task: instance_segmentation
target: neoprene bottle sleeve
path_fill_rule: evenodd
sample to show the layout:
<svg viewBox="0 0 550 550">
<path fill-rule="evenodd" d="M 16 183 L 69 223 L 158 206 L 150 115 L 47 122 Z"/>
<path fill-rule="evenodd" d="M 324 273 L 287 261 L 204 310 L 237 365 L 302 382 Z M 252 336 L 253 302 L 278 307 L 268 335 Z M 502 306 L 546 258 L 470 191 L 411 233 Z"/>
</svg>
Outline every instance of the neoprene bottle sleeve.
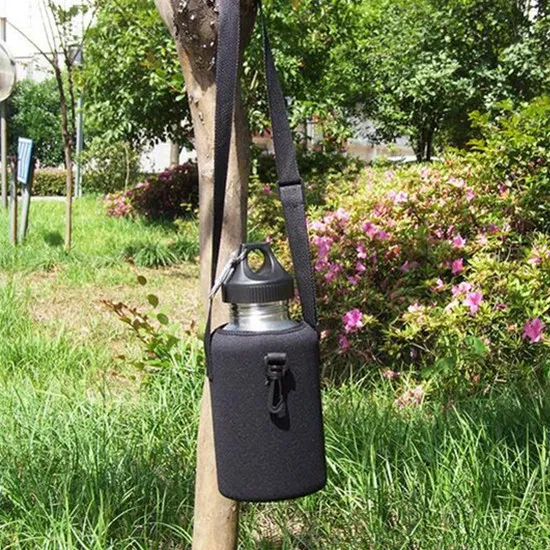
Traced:
<svg viewBox="0 0 550 550">
<path fill-rule="evenodd" d="M 287 329 L 261 332 L 233 331 L 219 328 L 211 332 L 211 316 L 209 312 L 205 337 L 208 374 L 210 380 L 219 491 L 229 498 L 242 501 L 268 501 L 294 498 L 315 492 L 325 486 L 326 474 L 320 384 L 320 366 L 315 289 L 306 220 L 304 190 L 299 172 L 283 94 L 275 68 L 265 22 L 262 15 L 266 75 L 280 197 L 282 202 L 304 320 Z M 212 286 L 215 282 L 221 238 L 230 141 L 238 76 L 240 0 L 219 0 L 219 27 L 216 74 L 217 94 L 215 144 L 215 176 L 213 230 Z M 270 380 L 274 373 L 278 376 L 279 387 L 286 406 L 275 412 L 267 406 Z"/>
</svg>

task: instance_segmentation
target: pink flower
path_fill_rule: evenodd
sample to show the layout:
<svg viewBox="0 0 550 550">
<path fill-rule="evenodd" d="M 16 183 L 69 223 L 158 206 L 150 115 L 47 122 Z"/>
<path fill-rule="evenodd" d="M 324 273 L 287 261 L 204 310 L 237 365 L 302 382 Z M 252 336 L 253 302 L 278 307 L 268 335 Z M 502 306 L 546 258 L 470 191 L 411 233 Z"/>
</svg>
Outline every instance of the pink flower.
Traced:
<svg viewBox="0 0 550 550">
<path fill-rule="evenodd" d="M 393 178 L 395 174 L 393 171 L 389 170 L 385 172 L 385 176 L 386 180 L 391 181 Z"/>
<path fill-rule="evenodd" d="M 387 380 L 393 380 L 397 379 L 400 375 L 400 373 L 401 372 L 388 369 L 382 372 L 383 379 L 384 378 Z"/>
<path fill-rule="evenodd" d="M 404 262 L 400 268 L 400 270 L 404 273 L 406 273 L 417 268 L 415 267 L 418 267 L 418 262 L 414 261 L 410 262 L 408 260 Z"/>
<path fill-rule="evenodd" d="M 350 217 L 349 213 L 344 209 L 340 208 L 334 213 L 334 217 L 344 225 L 349 221 Z"/>
<path fill-rule="evenodd" d="M 369 221 L 367 221 L 362 224 L 362 229 L 369 237 L 373 238 L 377 234 L 378 230 L 377 226 L 373 223 Z"/>
<path fill-rule="evenodd" d="M 463 258 L 455 259 L 452 263 L 452 275 L 456 275 L 460 273 L 464 270 L 464 262 Z"/>
<path fill-rule="evenodd" d="M 479 233 L 476 239 L 477 243 L 481 246 L 486 246 L 488 243 L 487 235 L 484 233 Z"/>
<path fill-rule="evenodd" d="M 448 180 L 449 183 L 453 186 L 457 188 L 461 188 L 464 187 L 465 183 L 464 179 L 460 178 L 456 178 L 453 176 L 451 176 Z"/>
<path fill-rule="evenodd" d="M 346 313 L 342 318 L 344 325 L 344 329 L 346 333 L 351 333 L 355 332 L 360 329 L 364 327 L 363 320 L 363 314 L 358 308 L 354 308 Z"/>
<path fill-rule="evenodd" d="M 383 241 L 385 240 L 389 240 L 390 236 L 389 235 L 386 231 L 382 230 L 379 230 L 376 235 L 375 238 L 375 239 Z"/>
<path fill-rule="evenodd" d="M 542 337 L 542 333 L 547 326 L 538 318 L 534 318 L 533 320 L 527 320 L 524 327 L 523 338 L 525 339 L 529 339 L 531 343 L 535 343 L 540 342 Z"/>
<path fill-rule="evenodd" d="M 328 263 L 325 259 L 320 259 L 315 263 L 314 270 L 318 272 L 325 271 L 327 268 L 329 264 Z"/>
<path fill-rule="evenodd" d="M 336 279 L 337 275 L 342 271 L 342 266 L 339 264 L 332 263 L 328 265 L 328 270 L 326 274 L 325 273 L 325 278 L 327 282 L 331 282 Z"/>
<path fill-rule="evenodd" d="M 459 249 L 464 247 L 466 243 L 466 239 L 465 239 L 459 234 L 452 239 L 451 244 L 452 248 Z"/>
<path fill-rule="evenodd" d="M 317 250 L 319 259 L 326 259 L 334 242 L 333 238 L 325 236 L 314 236 L 312 239 L 313 244 L 317 245 Z"/>
<path fill-rule="evenodd" d="M 312 231 L 321 232 L 325 231 L 326 228 L 326 224 L 318 220 L 314 220 L 314 221 L 309 222 L 309 227 Z"/>
<path fill-rule="evenodd" d="M 445 284 L 441 278 L 438 278 L 436 281 L 435 285 L 431 287 L 431 290 L 434 292 L 439 292 L 445 289 Z"/>
<path fill-rule="evenodd" d="M 457 300 L 452 300 L 444 309 L 445 312 L 448 312 L 454 309 L 459 303 Z"/>
<path fill-rule="evenodd" d="M 500 183 L 499 185 L 498 183 L 498 189 L 499 195 L 503 198 L 505 198 L 508 193 L 508 189 L 504 184 Z"/>
<path fill-rule="evenodd" d="M 270 195 L 272 194 L 272 190 L 270 185 L 268 184 L 267 184 L 263 186 L 262 191 L 264 195 Z"/>
<path fill-rule="evenodd" d="M 339 346 L 341 352 L 346 351 L 350 349 L 350 345 L 349 341 L 345 335 L 341 335 L 338 340 Z"/>
<path fill-rule="evenodd" d="M 463 294 L 469 292 L 473 286 L 469 283 L 467 282 L 463 282 L 458 285 L 454 285 L 452 288 L 452 296 L 455 297 L 460 294 Z"/>
<path fill-rule="evenodd" d="M 359 244 L 356 246 L 357 256 L 359 259 L 366 259 L 367 256 L 365 247 L 361 244 Z"/>
<path fill-rule="evenodd" d="M 468 292 L 462 304 L 470 308 L 470 314 L 475 315 L 478 311 L 480 306 L 483 300 L 483 296 L 481 292 L 477 291 L 473 292 Z"/>
<path fill-rule="evenodd" d="M 366 268 L 359 260 L 356 264 L 356 270 L 358 274 L 364 273 L 366 270 Z"/>
<path fill-rule="evenodd" d="M 550 250 L 541 250 L 536 247 L 534 247 L 531 253 L 530 258 L 526 261 L 531 265 L 537 266 L 541 264 L 545 258 L 550 258 Z"/>
<path fill-rule="evenodd" d="M 408 193 L 407 193 L 403 191 L 396 192 L 394 191 L 390 191 L 387 195 L 387 196 L 395 205 L 403 203 L 406 203 L 408 200 Z"/>
<path fill-rule="evenodd" d="M 476 195 L 472 188 L 467 188 L 465 196 L 467 200 L 468 201 L 470 202 L 475 199 Z"/>
<path fill-rule="evenodd" d="M 410 305 L 407 309 L 409 313 L 422 313 L 424 310 L 424 306 L 423 306 L 417 302 L 415 303 Z"/>
<path fill-rule="evenodd" d="M 348 275 L 347 280 L 352 286 L 356 286 L 359 282 L 359 280 L 360 280 L 358 276 L 349 276 Z"/>
</svg>

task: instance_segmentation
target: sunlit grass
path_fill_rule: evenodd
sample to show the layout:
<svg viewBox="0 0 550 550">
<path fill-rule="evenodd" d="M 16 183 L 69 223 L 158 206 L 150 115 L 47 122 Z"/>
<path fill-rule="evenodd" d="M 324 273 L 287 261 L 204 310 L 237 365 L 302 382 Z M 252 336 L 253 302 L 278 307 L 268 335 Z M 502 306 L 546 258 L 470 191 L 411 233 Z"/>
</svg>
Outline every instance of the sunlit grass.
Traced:
<svg viewBox="0 0 550 550">
<path fill-rule="evenodd" d="M 179 253 L 174 255 L 173 262 L 189 260 L 193 255 L 188 249 L 182 251 L 182 242 L 196 243 L 198 239 L 197 223 L 193 220 L 183 223 L 178 230 L 171 224 L 153 224 L 140 220 L 128 220 L 111 218 L 105 215 L 104 208 L 99 199 L 92 197 L 75 200 L 74 207 L 73 247 L 69 253 L 64 250 L 64 202 L 36 200 L 32 203 L 28 236 L 24 244 L 16 247 L 10 245 L 8 237 L 8 217 L 4 209 L 0 209 L 0 273 L 41 273 L 56 272 L 59 279 L 75 284 L 95 283 L 124 284 L 134 280 L 132 266 L 125 252 L 130 246 L 138 251 L 142 248 L 149 249 L 157 247 L 162 250 L 170 245 Z M 149 262 L 155 266 L 155 257 Z"/>
<path fill-rule="evenodd" d="M 0 548 L 74 549 L 189 548 L 191 534 L 195 445 L 199 399 L 204 369 L 198 341 L 184 342 L 184 363 L 147 379 L 139 371 L 119 370 L 99 343 L 74 345 L 67 334 L 52 338 L 28 318 L 24 303 L 8 285 L 0 289 Z M 325 549 L 478 549 L 546 548 L 550 530 L 547 482 L 549 455 L 550 398 L 541 393 L 527 395 L 511 394 L 467 401 L 447 410 L 430 403 L 411 409 L 397 410 L 390 391 L 368 389 L 359 382 L 325 390 L 326 431 L 329 483 L 322 493 L 294 502 L 243 507 L 240 549 Z"/>
</svg>

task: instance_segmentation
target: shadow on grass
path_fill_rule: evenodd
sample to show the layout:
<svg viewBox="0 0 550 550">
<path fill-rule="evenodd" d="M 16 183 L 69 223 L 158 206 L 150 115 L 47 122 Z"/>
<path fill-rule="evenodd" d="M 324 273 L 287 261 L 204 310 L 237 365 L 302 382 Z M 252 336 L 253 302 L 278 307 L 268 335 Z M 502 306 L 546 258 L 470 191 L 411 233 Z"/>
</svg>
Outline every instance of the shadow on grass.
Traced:
<svg viewBox="0 0 550 550">
<path fill-rule="evenodd" d="M 64 240 L 62 235 L 57 231 L 49 231 L 45 233 L 44 232 L 43 237 L 45 243 L 52 247 L 59 247 L 64 244 Z"/>
</svg>

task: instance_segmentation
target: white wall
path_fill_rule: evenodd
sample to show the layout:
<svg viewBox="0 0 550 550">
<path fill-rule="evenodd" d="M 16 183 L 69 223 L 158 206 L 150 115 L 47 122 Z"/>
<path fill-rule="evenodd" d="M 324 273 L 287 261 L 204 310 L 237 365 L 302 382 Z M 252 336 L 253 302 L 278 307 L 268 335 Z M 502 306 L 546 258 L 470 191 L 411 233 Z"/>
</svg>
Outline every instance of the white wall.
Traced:
<svg viewBox="0 0 550 550">
<path fill-rule="evenodd" d="M 7 17 L 8 22 L 7 29 L 7 45 L 8 49 L 17 62 L 18 79 L 29 78 L 36 80 L 41 80 L 50 75 L 47 63 L 37 51 L 39 49 L 50 53 L 56 37 L 52 35 L 51 28 L 48 22 L 48 16 L 42 0 L 0 0 L 0 16 Z M 57 3 L 65 8 L 81 2 L 79 0 L 57 0 Z M 87 22 L 80 19 L 75 30 L 77 34 Z M 27 36 L 36 46 L 26 39 L 23 34 Z"/>
</svg>

